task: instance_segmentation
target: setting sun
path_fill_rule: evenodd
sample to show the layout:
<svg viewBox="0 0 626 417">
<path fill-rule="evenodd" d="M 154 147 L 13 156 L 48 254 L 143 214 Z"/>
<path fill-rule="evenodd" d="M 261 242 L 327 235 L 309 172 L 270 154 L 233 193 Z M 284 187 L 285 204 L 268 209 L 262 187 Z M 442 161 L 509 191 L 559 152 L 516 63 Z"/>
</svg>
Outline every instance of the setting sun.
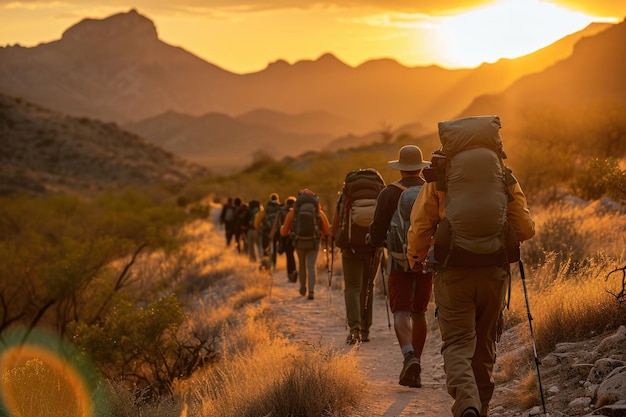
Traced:
<svg viewBox="0 0 626 417">
<path fill-rule="evenodd" d="M 438 50 L 440 64 L 452 67 L 472 67 L 484 62 L 494 62 L 501 58 L 512 58 L 524 55 L 546 46 L 568 34 L 582 29 L 593 21 L 600 21 L 601 19 L 563 8 L 553 4 L 536 0 L 510 0 L 479 8 L 457 15 L 439 18 L 430 23 L 434 44 Z"/>
</svg>

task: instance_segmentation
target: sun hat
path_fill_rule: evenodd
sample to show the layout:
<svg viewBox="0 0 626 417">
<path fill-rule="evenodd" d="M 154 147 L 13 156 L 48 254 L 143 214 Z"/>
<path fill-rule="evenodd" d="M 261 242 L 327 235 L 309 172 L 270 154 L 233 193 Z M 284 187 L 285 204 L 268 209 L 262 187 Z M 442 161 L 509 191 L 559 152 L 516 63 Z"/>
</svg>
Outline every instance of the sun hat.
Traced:
<svg viewBox="0 0 626 417">
<path fill-rule="evenodd" d="M 421 149 L 414 145 L 405 145 L 399 151 L 397 160 L 388 161 L 389 166 L 395 169 L 403 171 L 417 171 L 430 166 L 430 162 L 424 161 Z"/>
</svg>

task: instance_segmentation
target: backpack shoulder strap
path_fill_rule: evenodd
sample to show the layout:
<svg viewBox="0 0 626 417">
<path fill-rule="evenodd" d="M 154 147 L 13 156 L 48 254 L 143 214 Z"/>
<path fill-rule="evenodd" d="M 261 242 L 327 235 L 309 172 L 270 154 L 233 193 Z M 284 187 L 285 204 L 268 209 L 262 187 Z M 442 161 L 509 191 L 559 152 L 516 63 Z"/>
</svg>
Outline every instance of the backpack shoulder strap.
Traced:
<svg viewBox="0 0 626 417">
<path fill-rule="evenodd" d="M 393 186 L 394 186 L 403 191 L 407 189 L 407 187 L 401 184 L 400 181 L 400 180 L 394 182 L 388 185 Z"/>
</svg>

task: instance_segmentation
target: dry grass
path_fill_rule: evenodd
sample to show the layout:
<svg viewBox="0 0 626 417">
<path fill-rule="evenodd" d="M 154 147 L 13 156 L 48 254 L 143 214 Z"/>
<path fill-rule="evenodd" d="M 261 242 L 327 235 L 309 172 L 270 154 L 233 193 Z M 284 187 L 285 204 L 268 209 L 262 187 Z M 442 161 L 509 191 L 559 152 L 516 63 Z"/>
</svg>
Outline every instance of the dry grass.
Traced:
<svg viewBox="0 0 626 417">
<path fill-rule="evenodd" d="M 194 274 L 182 274 L 179 282 L 187 292 L 179 296 L 188 300 L 188 319 L 192 328 L 204 327 L 220 335 L 219 361 L 198 371 L 189 378 L 176 382 L 174 398 L 151 401 L 119 384 L 111 382 L 109 387 L 114 416 L 188 417 L 195 416 L 255 416 L 278 415 L 307 416 L 346 416 L 361 397 L 364 379 L 357 367 L 356 358 L 351 354 L 339 353 L 329 346 L 292 344 L 279 329 L 268 299 L 272 292 L 267 272 L 258 272 L 258 266 L 234 251 L 224 251 L 224 242 L 222 233 L 213 233 L 210 224 L 200 222 L 188 230 L 190 238 L 185 249 L 188 261 Z M 327 286 L 326 253 L 319 251 L 317 285 Z M 284 269 L 284 257 L 279 257 L 278 270 Z M 341 285 L 341 280 L 337 279 L 332 285 Z M 194 275 L 200 282 L 194 282 Z"/>
<path fill-rule="evenodd" d="M 541 404 L 541 395 L 539 389 L 537 377 L 535 373 L 529 371 L 521 380 L 518 389 L 513 393 L 517 404 L 523 409 L 527 409 L 537 405 Z"/>
<path fill-rule="evenodd" d="M 574 225 L 576 234 L 586 237 L 581 241 L 571 241 L 569 247 L 577 244 L 577 259 L 573 259 L 567 252 L 560 253 L 552 252 L 542 253 L 543 262 L 526 267 L 526 288 L 538 349 L 545 354 L 559 342 L 578 340 L 615 329 L 626 320 L 626 313 L 614 295 L 620 293 L 622 284 L 617 276 L 607 279 L 608 272 L 626 263 L 626 215 L 597 212 L 597 204 L 592 204 L 586 207 L 561 206 L 557 208 L 551 207 L 536 214 L 538 239 L 548 242 L 550 238 L 543 228 L 546 224 Z M 522 283 L 518 270 L 514 267 L 511 304 L 512 324 L 527 321 L 527 307 Z M 551 247 L 566 247 L 559 239 L 573 231 L 556 232 L 551 228 L 557 242 L 547 243 Z"/>
<path fill-rule="evenodd" d="M 258 317 L 249 316 L 246 325 L 241 328 L 229 330 L 227 352 L 218 366 L 206 369 L 198 373 L 191 379 L 180 384 L 178 394 L 185 399 L 187 415 L 209 416 L 263 416 L 267 415 L 334 416 L 345 415 L 360 397 L 362 378 L 356 368 L 356 359 L 351 355 L 340 354 L 326 346 L 298 346 L 290 343 Z"/>
</svg>

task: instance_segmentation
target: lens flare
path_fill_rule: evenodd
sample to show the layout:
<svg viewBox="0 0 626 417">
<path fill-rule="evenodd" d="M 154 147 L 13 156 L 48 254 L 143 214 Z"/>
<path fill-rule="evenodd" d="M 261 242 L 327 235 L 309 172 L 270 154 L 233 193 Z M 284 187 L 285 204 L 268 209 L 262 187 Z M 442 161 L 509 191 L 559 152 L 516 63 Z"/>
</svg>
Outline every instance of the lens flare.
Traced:
<svg viewBox="0 0 626 417">
<path fill-rule="evenodd" d="M 86 358 L 71 344 L 54 335 L 40 331 L 29 332 L 23 330 L 3 333 L 0 340 L 0 414 L 12 417 L 24 416 L 35 417 L 92 417 L 97 409 L 103 412 L 105 403 L 102 392 L 98 390 L 98 374 Z"/>
</svg>

